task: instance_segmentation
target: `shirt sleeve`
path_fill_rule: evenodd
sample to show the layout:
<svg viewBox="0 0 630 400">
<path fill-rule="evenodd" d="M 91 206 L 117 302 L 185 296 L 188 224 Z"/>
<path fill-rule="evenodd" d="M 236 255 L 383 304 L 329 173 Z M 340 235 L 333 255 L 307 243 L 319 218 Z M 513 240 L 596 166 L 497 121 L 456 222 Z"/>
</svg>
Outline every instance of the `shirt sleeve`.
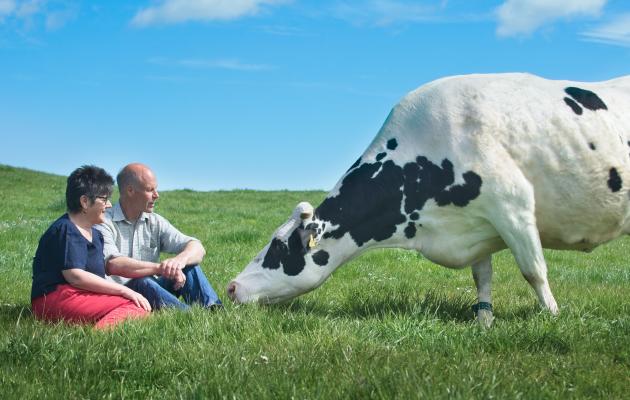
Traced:
<svg viewBox="0 0 630 400">
<path fill-rule="evenodd" d="M 64 247 L 65 249 L 63 257 L 63 264 L 62 269 L 64 270 L 77 268 L 84 270 L 87 268 L 88 253 L 86 240 L 78 233 L 66 228 L 64 236 Z"/>
<path fill-rule="evenodd" d="M 198 241 L 198 239 L 183 234 L 166 219 L 156 214 L 156 221 L 159 225 L 160 233 L 160 249 L 166 253 L 177 254 L 184 250 L 185 246 L 191 241 Z"/>
<path fill-rule="evenodd" d="M 112 258 L 118 257 L 123 255 L 120 250 L 116 244 L 114 237 L 114 230 L 113 223 L 109 221 L 102 224 L 96 225 L 95 224 L 95 228 L 101 232 L 103 239 L 103 250 L 105 262 L 106 263 Z"/>
</svg>

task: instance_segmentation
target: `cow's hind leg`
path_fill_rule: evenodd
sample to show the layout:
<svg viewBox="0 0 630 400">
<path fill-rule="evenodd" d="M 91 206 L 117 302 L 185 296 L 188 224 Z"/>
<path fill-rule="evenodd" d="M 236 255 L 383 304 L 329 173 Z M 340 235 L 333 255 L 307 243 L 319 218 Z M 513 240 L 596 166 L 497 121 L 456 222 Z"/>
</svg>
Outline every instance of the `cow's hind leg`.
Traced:
<svg viewBox="0 0 630 400">
<path fill-rule="evenodd" d="M 493 320 L 493 313 L 491 299 L 491 289 L 492 273 L 491 256 L 488 257 L 472 265 L 472 272 L 474 281 L 477 289 L 478 303 L 473 306 L 473 311 L 475 312 L 478 323 L 483 327 L 490 327 Z"/>
<path fill-rule="evenodd" d="M 543 255 L 541 243 L 535 220 L 533 208 L 533 195 L 531 195 L 532 210 L 498 210 L 498 217 L 493 222 L 501 237 L 512 252 L 523 275 L 535 291 L 542 306 L 555 315 L 558 313 L 558 307 L 550 288 L 547 277 L 547 267 Z"/>
</svg>

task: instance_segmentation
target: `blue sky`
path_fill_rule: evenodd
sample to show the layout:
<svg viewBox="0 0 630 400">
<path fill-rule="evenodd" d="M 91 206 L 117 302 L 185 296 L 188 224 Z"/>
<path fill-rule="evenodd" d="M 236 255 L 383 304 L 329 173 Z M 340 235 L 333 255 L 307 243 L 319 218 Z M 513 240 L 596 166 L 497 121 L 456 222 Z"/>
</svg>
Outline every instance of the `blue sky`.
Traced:
<svg viewBox="0 0 630 400">
<path fill-rule="evenodd" d="M 188 188 L 198 190 L 237 189 L 330 189 L 369 144 L 392 107 L 410 90 L 442 76 L 472 73 L 529 72 L 553 79 L 596 81 L 630 74 L 630 3 L 620 0 L 518 0 L 496 1 L 445 0 L 427 1 L 387 0 L 350 1 L 272 0 L 145 0 L 138 1 L 0 0 L 0 163 L 66 175 L 79 165 L 92 162 L 115 174 L 126 162 L 142 161 L 155 169 L 161 189 Z"/>
</svg>

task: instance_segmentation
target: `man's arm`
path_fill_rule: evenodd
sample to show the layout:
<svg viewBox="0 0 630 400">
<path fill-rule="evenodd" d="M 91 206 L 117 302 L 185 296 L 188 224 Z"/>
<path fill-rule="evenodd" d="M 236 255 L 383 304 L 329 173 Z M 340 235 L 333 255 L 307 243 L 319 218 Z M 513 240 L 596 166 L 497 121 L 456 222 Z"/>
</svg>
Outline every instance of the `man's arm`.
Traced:
<svg viewBox="0 0 630 400">
<path fill-rule="evenodd" d="M 186 280 L 185 276 L 181 270 L 171 266 L 167 269 L 163 263 L 156 263 L 136 260 L 128 257 L 120 256 L 114 258 L 110 258 L 105 267 L 105 270 L 108 275 L 116 275 L 128 278 L 137 278 L 155 275 L 159 275 L 174 280 L 174 289 L 177 290 L 184 286 Z"/>
<path fill-rule="evenodd" d="M 110 257 L 106 264 L 105 268 L 107 275 L 116 275 L 128 278 L 136 278 L 154 275 L 163 275 L 160 271 L 160 264 L 151 262 L 136 260 L 132 258 L 123 256 Z"/>
<path fill-rule="evenodd" d="M 106 262 L 105 271 L 107 275 L 115 275 L 130 278 L 136 278 L 159 274 L 159 263 L 140 261 L 123 255 L 116 244 L 114 223 L 109 220 L 104 223 L 96 226 L 103 236 L 104 245 L 103 250 Z"/>
<path fill-rule="evenodd" d="M 186 245 L 183 251 L 174 257 L 166 259 L 160 263 L 156 263 L 136 260 L 125 256 L 111 257 L 106 264 L 106 273 L 109 275 L 116 275 L 128 278 L 135 278 L 153 275 L 158 275 L 166 277 L 170 279 L 175 279 L 180 275 L 179 271 L 189 265 L 199 264 L 205 255 L 205 250 L 202 244 L 196 240 L 191 240 Z"/>
<path fill-rule="evenodd" d="M 165 218 L 155 214 L 156 222 L 160 227 L 160 243 L 161 251 L 168 253 L 175 254 L 175 256 L 164 260 L 161 264 L 163 268 L 169 271 L 173 269 L 181 270 L 188 265 L 200 264 L 205 254 L 205 249 L 199 240 L 193 237 L 185 235 L 176 228 Z"/>
<path fill-rule="evenodd" d="M 184 268 L 188 265 L 193 265 L 201 263 L 202 260 L 205 255 L 205 250 L 202 244 L 197 240 L 191 240 L 186 245 L 182 251 L 174 257 L 166 259 L 160 264 L 160 268 L 165 272 L 164 276 L 168 276 L 170 271 L 174 269 L 180 270 Z"/>
</svg>

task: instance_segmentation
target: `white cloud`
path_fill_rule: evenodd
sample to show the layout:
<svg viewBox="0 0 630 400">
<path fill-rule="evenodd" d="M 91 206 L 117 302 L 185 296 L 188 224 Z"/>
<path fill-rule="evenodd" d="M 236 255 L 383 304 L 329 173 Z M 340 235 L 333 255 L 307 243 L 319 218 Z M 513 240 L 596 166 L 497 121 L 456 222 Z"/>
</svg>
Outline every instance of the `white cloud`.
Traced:
<svg viewBox="0 0 630 400">
<path fill-rule="evenodd" d="M 333 15 L 338 18 L 348 21 L 357 25 L 366 25 L 385 26 L 403 22 L 416 22 L 427 21 L 436 19 L 436 10 L 446 6 L 446 2 L 443 1 L 431 6 L 425 5 L 420 5 L 416 2 L 395 0 L 369 0 L 371 1 L 351 2 L 346 1 L 337 3 L 333 8 Z"/>
<path fill-rule="evenodd" d="M 62 27 L 67 23 L 77 17 L 78 12 L 76 8 L 72 8 L 64 10 L 52 12 L 47 15 L 45 23 L 46 29 L 50 31 L 58 29 Z"/>
<path fill-rule="evenodd" d="M 16 2 L 13 0 L 0 0 L 0 18 L 2 18 L 13 13 L 16 7 Z"/>
<path fill-rule="evenodd" d="M 262 64 L 249 64 L 243 63 L 237 60 L 231 59 L 205 60 L 193 59 L 179 60 L 178 64 L 183 66 L 195 68 L 216 68 L 245 71 L 256 71 L 273 69 L 271 66 Z"/>
<path fill-rule="evenodd" d="M 39 13 L 42 12 L 46 4 L 46 0 L 25 0 L 27 1 L 22 1 L 17 4 L 15 11 L 15 15 L 19 18 L 27 18 Z"/>
<path fill-rule="evenodd" d="M 290 2 L 287 0 L 162 0 L 161 4 L 140 10 L 134 17 L 131 22 L 134 26 L 142 27 L 157 24 L 171 24 L 192 21 L 231 20 L 247 16 L 255 15 L 260 12 L 263 6 L 279 4 Z"/>
<path fill-rule="evenodd" d="M 13 21 L 27 30 L 36 27 L 41 20 L 45 21 L 45 28 L 48 30 L 60 28 L 69 21 L 75 18 L 78 12 L 78 5 L 74 2 L 66 0 L 0 0 L 0 22 L 7 20 Z"/>
<path fill-rule="evenodd" d="M 192 59 L 170 60 L 162 58 L 154 58 L 147 61 L 153 64 L 172 66 L 180 66 L 190 68 L 204 69 L 213 68 L 233 70 L 244 71 L 257 71 L 274 69 L 274 67 L 266 64 L 247 64 L 235 59 Z"/>
<path fill-rule="evenodd" d="M 630 47 L 630 13 L 618 15 L 618 16 L 606 23 L 594 29 L 582 33 L 586 40 L 615 45 Z"/>
<path fill-rule="evenodd" d="M 496 9 L 498 21 L 497 34 L 501 36 L 510 36 L 526 34 L 530 34 L 542 26 L 559 19 L 565 19 L 580 16 L 599 16 L 607 0 L 508 0 Z"/>
<path fill-rule="evenodd" d="M 263 26 L 259 29 L 265 33 L 278 36 L 308 36 L 313 34 L 311 33 L 307 33 L 307 31 L 303 29 L 291 26 L 271 25 Z"/>
</svg>

